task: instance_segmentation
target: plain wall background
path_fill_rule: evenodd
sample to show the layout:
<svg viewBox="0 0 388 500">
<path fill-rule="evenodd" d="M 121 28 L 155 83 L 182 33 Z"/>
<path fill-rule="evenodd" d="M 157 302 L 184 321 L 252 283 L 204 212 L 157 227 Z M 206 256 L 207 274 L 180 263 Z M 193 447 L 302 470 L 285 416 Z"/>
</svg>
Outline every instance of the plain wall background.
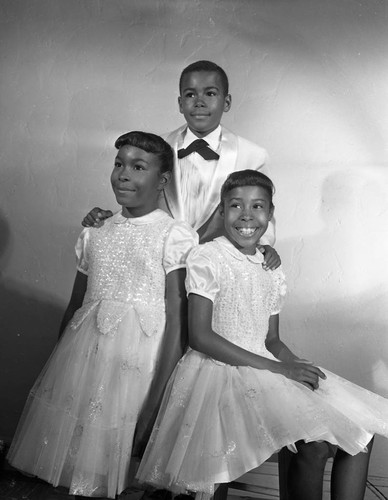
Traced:
<svg viewBox="0 0 388 500">
<path fill-rule="evenodd" d="M 55 344 L 59 323 L 69 298 L 75 273 L 74 243 L 81 229 L 81 219 L 94 206 L 116 209 L 109 179 L 115 153 L 113 142 L 120 134 L 136 128 L 163 134 L 184 122 L 177 106 L 179 72 L 188 64 L 203 57 L 219 63 L 229 75 L 233 102 L 231 111 L 224 116 L 223 124 L 268 149 L 270 171 L 276 186 L 277 245 L 289 280 L 289 297 L 282 316 L 282 336 L 296 352 L 388 398 L 388 273 L 387 269 L 388 241 L 388 50 L 387 5 L 386 0 L 47 0 L 0 0 L 0 168 L 1 364 L 0 437 L 11 439 L 27 393 Z M 377 438 L 369 472 L 387 476 L 388 441 Z"/>
</svg>

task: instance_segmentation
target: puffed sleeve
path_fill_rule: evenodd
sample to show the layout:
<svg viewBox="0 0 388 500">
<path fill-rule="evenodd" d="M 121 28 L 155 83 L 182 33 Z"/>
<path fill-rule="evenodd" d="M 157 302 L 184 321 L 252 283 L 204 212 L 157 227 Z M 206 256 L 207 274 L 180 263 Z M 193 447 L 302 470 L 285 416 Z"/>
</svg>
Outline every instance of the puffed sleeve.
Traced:
<svg viewBox="0 0 388 500">
<path fill-rule="evenodd" d="M 198 236 L 197 232 L 193 230 L 191 226 L 185 222 L 176 221 L 172 226 L 167 236 L 164 248 L 163 266 L 165 270 L 166 274 L 177 269 L 186 267 L 186 260 L 190 250 L 198 244 Z"/>
<path fill-rule="evenodd" d="M 85 228 L 81 233 L 79 237 L 75 246 L 76 259 L 77 265 L 77 270 L 84 274 L 88 275 L 89 260 L 88 257 L 88 247 L 90 236 L 90 228 Z"/>
<path fill-rule="evenodd" d="M 188 256 L 187 263 L 186 288 L 187 294 L 194 293 L 205 297 L 214 302 L 215 297 L 219 291 L 219 281 L 217 278 L 217 270 L 209 248 L 207 244 L 196 246 Z"/>
<path fill-rule="evenodd" d="M 271 292 L 266 296 L 267 303 L 267 307 L 271 315 L 275 315 L 279 313 L 283 307 L 286 295 L 287 289 L 286 280 L 285 275 L 280 265 L 278 268 L 273 271 L 266 271 L 272 273 L 272 278 L 273 284 Z"/>
</svg>

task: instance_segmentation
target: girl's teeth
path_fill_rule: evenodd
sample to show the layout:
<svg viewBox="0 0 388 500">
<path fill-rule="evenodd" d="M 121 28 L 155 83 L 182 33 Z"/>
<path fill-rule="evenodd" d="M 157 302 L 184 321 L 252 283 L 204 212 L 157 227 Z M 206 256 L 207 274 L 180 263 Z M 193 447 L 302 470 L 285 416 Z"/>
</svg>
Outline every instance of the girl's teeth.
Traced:
<svg viewBox="0 0 388 500">
<path fill-rule="evenodd" d="M 255 228 L 239 228 L 238 231 L 241 235 L 246 236 L 251 236 L 255 232 Z"/>
</svg>

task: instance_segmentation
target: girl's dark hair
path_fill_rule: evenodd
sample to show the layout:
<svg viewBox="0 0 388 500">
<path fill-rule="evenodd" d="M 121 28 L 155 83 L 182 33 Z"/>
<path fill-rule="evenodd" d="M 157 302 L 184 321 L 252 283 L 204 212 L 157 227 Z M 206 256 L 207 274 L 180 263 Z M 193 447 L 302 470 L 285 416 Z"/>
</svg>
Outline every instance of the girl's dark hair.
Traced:
<svg viewBox="0 0 388 500">
<path fill-rule="evenodd" d="M 182 86 L 182 82 L 184 75 L 195 72 L 203 71 L 212 72 L 216 72 L 220 77 L 222 85 L 222 89 L 225 97 L 229 92 L 229 85 L 228 78 L 224 70 L 219 66 L 213 62 L 205 60 L 201 60 L 191 64 L 185 68 L 183 70 L 180 77 L 179 84 L 179 92 L 181 93 Z"/>
<path fill-rule="evenodd" d="M 250 186 L 258 186 L 264 189 L 268 193 L 270 201 L 271 207 L 273 206 L 272 199 L 273 195 L 275 191 L 274 185 L 270 178 L 258 171 L 249 169 L 240 171 L 236 171 L 230 174 L 229 175 L 222 186 L 221 191 L 221 199 L 220 204 L 223 205 L 227 194 L 229 192 L 235 188 L 239 187 Z"/>
<path fill-rule="evenodd" d="M 160 162 L 160 167 L 161 173 L 173 170 L 174 160 L 174 154 L 172 149 L 166 141 L 159 136 L 151 133 L 139 131 L 132 131 L 120 136 L 115 142 L 115 147 L 118 149 L 126 145 L 133 146 L 153 154 L 159 158 Z"/>
</svg>

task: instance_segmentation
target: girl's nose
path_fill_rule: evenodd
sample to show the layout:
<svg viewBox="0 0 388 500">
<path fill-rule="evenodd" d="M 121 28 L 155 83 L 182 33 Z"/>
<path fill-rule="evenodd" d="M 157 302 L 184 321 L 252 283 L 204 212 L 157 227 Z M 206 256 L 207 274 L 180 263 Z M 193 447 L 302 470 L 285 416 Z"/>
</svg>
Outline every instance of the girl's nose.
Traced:
<svg viewBox="0 0 388 500">
<path fill-rule="evenodd" d="M 250 209 L 245 209 L 242 214 L 241 217 L 242 220 L 251 220 L 252 218 L 252 214 Z"/>
<path fill-rule="evenodd" d="M 130 176 L 130 172 L 128 168 L 127 169 L 126 167 L 121 170 L 119 175 L 119 179 L 123 181 L 128 180 L 129 180 Z"/>
</svg>

